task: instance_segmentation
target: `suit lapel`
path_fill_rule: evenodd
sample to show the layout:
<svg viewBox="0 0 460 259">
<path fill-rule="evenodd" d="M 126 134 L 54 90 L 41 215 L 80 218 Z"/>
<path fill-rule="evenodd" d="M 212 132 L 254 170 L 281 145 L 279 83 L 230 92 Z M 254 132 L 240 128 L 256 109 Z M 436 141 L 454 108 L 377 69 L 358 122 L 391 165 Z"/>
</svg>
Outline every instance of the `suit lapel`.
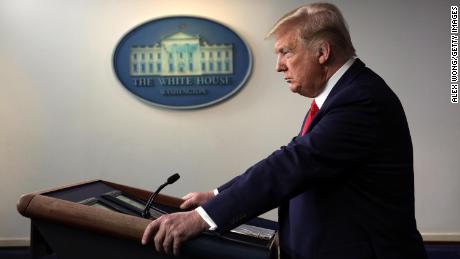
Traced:
<svg viewBox="0 0 460 259">
<path fill-rule="evenodd" d="M 309 109 L 305 116 L 302 124 L 301 125 L 300 130 L 298 134 L 298 136 L 301 136 L 301 134 L 303 130 L 304 125 L 307 119 L 310 112 L 310 109 Z"/>
<path fill-rule="evenodd" d="M 311 128 L 315 126 L 322 117 L 327 110 L 330 105 L 333 98 L 341 89 L 347 85 L 365 68 L 365 64 L 361 60 L 357 58 L 353 64 L 345 73 L 339 80 L 333 88 L 326 99 L 318 113 L 314 117 L 309 126 L 307 132 L 311 131 Z M 302 128 L 304 124 L 309 112 L 308 112 L 304 119 L 304 123 L 302 123 Z"/>
</svg>

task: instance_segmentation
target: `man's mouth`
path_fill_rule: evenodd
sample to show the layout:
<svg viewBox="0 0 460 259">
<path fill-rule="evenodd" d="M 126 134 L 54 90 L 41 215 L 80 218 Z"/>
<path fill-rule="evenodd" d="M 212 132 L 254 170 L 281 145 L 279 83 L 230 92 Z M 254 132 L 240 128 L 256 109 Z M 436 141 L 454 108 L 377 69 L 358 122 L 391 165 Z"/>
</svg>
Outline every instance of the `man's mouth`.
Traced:
<svg viewBox="0 0 460 259">
<path fill-rule="evenodd" d="M 285 81 L 290 84 L 292 82 L 292 78 L 284 78 Z"/>
</svg>

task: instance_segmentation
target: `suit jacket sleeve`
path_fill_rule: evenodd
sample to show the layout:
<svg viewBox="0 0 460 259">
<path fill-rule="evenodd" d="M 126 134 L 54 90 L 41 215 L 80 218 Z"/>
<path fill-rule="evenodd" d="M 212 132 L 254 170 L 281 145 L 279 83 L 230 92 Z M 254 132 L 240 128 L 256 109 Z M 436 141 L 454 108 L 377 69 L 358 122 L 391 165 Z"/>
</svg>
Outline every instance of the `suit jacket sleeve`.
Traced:
<svg viewBox="0 0 460 259">
<path fill-rule="evenodd" d="M 334 96 L 333 104 L 318 113 L 312 122 L 309 133 L 301 137 L 294 138 L 288 145 L 284 146 L 250 168 L 246 172 L 219 188 L 219 195 L 202 206 L 217 225 L 219 231 L 226 231 L 253 217 L 278 206 L 281 202 L 291 198 L 317 184 L 329 181 L 336 181 L 348 175 L 351 168 L 359 165 L 360 161 L 371 153 L 376 143 L 376 136 L 380 127 L 378 119 L 376 107 L 369 91 L 361 91 L 367 87 L 349 87 L 346 91 L 342 91 Z"/>
</svg>

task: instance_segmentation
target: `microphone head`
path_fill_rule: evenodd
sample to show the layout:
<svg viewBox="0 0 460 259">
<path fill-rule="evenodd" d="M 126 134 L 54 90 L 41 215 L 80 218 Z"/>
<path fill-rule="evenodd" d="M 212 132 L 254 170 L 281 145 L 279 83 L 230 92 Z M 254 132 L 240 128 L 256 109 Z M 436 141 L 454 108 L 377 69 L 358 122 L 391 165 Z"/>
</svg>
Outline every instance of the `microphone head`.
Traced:
<svg viewBox="0 0 460 259">
<path fill-rule="evenodd" d="M 167 184 L 171 184 L 177 181 L 180 177 L 181 176 L 177 173 L 171 176 L 167 179 Z"/>
</svg>

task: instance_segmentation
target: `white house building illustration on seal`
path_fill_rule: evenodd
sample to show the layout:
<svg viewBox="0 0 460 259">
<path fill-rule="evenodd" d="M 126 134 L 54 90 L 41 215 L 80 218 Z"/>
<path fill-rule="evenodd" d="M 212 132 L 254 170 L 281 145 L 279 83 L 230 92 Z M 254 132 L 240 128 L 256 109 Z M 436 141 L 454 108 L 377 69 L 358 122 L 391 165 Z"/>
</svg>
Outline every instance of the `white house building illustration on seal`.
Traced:
<svg viewBox="0 0 460 259">
<path fill-rule="evenodd" d="M 131 47 L 130 52 L 130 76 L 181 76 L 208 75 L 212 74 L 216 75 L 233 74 L 233 48 L 232 44 L 209 44 L 203 40 L 201 40 L 199 35 L 190 35 L 183 32 L 178 32 L 165 37 L 158 42 L 151 45 L 136 45 Z"/>
</svg>

